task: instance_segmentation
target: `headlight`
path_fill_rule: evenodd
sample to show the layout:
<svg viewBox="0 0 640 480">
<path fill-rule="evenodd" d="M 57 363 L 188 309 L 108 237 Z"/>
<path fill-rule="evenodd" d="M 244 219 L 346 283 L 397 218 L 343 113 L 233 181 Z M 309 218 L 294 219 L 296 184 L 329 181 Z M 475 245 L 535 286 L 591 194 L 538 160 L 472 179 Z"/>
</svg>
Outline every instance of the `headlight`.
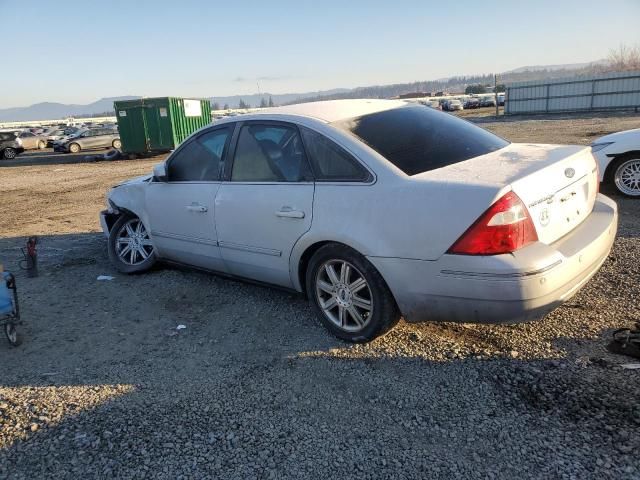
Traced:
<svg viewBox="0 0 640 480">
<path fill-rule="evenodd" d="M 592 153 L 595 153 L 605 148 L 614 143 L 615 142 L 607 142 L 603 143 L 595 143 L 591 145 Z"/>
</svg>

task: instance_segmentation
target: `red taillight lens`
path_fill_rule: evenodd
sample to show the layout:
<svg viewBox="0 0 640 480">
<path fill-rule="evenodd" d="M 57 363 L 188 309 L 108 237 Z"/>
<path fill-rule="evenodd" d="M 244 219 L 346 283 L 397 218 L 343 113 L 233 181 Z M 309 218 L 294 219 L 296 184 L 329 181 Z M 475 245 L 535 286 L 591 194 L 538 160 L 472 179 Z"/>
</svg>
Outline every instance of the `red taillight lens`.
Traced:
<svg viewBox="0 0 640 480">
<path fill-rule="evenodd" d="M 513 252 L 538 239 L 534 225 L 524 204 L 514 192 L 508 192 L 491 206 L 452 246 L 446 253 L 468 255 L 495 255 Z"/>
</svg>

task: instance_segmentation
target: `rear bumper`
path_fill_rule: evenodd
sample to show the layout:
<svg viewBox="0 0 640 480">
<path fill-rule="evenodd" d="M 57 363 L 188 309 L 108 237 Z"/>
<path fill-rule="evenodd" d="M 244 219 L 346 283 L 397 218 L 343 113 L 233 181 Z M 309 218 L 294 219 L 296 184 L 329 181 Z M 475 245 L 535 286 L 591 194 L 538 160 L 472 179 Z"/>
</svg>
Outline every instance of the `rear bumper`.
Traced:
<svg viewBox="0 0 640 480">
<path fill-rule="evenodd" d="M 538 242 L 509 255 L 481 256 L 443 255 L 438 261 L 427 261 L 373 257 L 368 258 L 379 270 L 387 282 L 405 319 L 410 322 L 435 321 L 494 323 L 514 323 L 537 319 L 569 299 L 597 272 L 608 256 L 616 236 L 618 215 L 615 202 L 599 194 L 592 213 L 568 235 L 549 246 Z"/>
</svg>

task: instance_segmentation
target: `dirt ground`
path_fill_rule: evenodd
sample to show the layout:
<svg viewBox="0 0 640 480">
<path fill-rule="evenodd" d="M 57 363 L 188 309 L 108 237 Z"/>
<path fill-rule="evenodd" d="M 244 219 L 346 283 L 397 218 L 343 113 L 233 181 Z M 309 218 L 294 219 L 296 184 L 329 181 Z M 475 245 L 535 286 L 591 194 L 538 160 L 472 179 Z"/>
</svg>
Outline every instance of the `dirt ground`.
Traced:
<svg viewBox="0 0 640 480">
<path fill-rule="evenodd" d="M 620 225 L 614 250 L 598 274 L 573 299 L 538 322 L 516 325 L 399 324 L 390 334 L 367 345 L 347 345 L 328 335 L 313 315 L 307 301 L 297 295 L 182 268 L 161 266 L 144 275 L 117 275 L 108 261 L 97 217 L 108 189 L 122 180 L 149 172 L 158 159 L 96 163 L 66 163 L 49 156 L 46 166 L 34 155 L 19 166 L 0 166 L 0 262 L 16 273 L 23 308 L 25 344 L 12 349 L 0 338 L 0 478 L 523 478 L 640 479 L 640 407 L 640 370 L 625 370 L 620 365 L 634 361 L 605 351 L 611 331 L 640 318 L 640 203 L 611 194 L 620 207 Z M 640 115 L 609 115 L 562 118 L 513 118 L 467 117 L 511 141 L 588 144 L 599 135 L 640 126 Z M 40 277 L 28 279 L 18 265 L 26 235 L 40 235 Z M 98 275 L 112 275 L 112 281 L 97 281 Z"/>
</svg>

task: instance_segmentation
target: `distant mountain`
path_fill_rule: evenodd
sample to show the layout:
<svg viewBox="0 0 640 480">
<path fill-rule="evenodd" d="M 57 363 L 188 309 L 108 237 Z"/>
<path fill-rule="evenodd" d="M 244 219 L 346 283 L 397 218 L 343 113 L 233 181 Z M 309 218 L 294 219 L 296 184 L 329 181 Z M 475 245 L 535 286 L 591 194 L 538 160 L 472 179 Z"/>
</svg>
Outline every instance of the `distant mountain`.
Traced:
<svg viewBox="0 0 640 480">
<path fill-rule="evenodd" d="M 504 72 L 504 74 L 521 73 L 525 72 L 546 71 L 569 70 L 585 69 L 585 68 L 601 66 L 606 64 L 608 60 L 602 59 L 597 61 L 581 63 L 563 64 L 545 65 L 525 66 Z"/>
<path fill-rule="evenodd" d="M 128 100 L 140 98 L 139 96 L 123 96 L 115 97 L 103 98 L 95 102 L 86 105 L 68 104 L 45 102 L 32 105 L 28 107 L 19 107 L 4 109 L 0 109 L 0 121 L 24 121 L 37 120 L 60 119 L 70 116 L 88 116 L 105 112 L 113 112 L 113 102 L 117 100 Z"/>
<path fill-rule="evenodd" d="M 447 91 L 452 93 L 463 92 L 468 85 L 492 85 L 494 81 L 493 74 L 474 75 L 450 77 L 434 80 L 397 84 L 359 87 L 350 89 L 340 88 L 322 91 L 301 93 L 274 94 L 270 93 L 211 97 L 212 104 L 217 103 L 222 109 L 226 104 L 231 108 L 238 108 L 240 100 L 254 107 L 259 106 L 263 98 L 267 103 L 271 96 L 275 105 L 281 105 L 311 101 L 350 98 L 392 98 L 406 93 Z M 59 119 L 69 116 L 86 116 L 113 112 L 113 101 L 142 98 L 138 96 L 121 96 L 101 99 L 88 105 L 69 105 L 45 102 L 25 107 L 0 109 L 0 122 Z M 499 83 L 505 83 L 570 77 L 589 74 L 603 70 L 606 60 L 598 60 L 593 62 L 569 64 L 526 66 L 498 74 Z"/>
</svg>

